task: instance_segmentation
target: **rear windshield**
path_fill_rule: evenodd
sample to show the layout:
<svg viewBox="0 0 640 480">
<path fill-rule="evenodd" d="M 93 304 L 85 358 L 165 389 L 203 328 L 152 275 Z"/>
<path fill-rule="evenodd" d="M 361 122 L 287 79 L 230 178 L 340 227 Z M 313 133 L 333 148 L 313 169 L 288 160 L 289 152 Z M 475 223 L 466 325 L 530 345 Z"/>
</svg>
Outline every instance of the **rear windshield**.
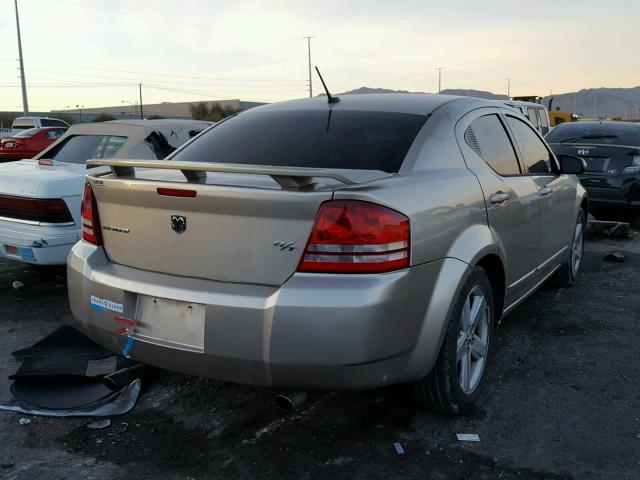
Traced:
<svg viewBox="0 0 640 480">
<path fill-rule="evenodd" d="M 39 133 L 43 129 L 39 128 L 32 128 L 30 129 L 24 130 L 16 134 L 15 137 L 30 137 L 35 135 Z"/>
<path fill-rule="evenodd" d="M 30 121 L 25 121 L 27 122 L 14 122 L 12 125 L 12 129 L 17 130 L 23 130 L 30 129 L 35 127 L 34 122 Z"/>
<path fill-rule="evenodd" d="M 414 139 L 426 120 L 427 116 L 392 112 L 333 110 L 289 110 L 271 111 L 249 110 L 225 121 L 205 132 L 175 155 L 171 160 L 301 167 L 353 169 L 380 170 L 391 173 L 398 171 Z"/>
<path fill-rule="evenodd" d="M 630 124 L 604 123 L 590 123 L 575 122 L 571 123 L 565 123 L 554 128 L 545 138 L 548 143 L 568 143 L 591 144 L 606 144 L 617 145 L 640 146 L 640 125 Z"/>
<path fill-rule="evenodd" d="M 99 135 L 77 135 L 69 137 L 44 154 L 42 158 L 59 160 L 61 162 L 81 164 L 85 163 L 87 159 L 97 159 L 112 158 L 127 141 L 127 137 L 123 136 Z"/>
</svg>

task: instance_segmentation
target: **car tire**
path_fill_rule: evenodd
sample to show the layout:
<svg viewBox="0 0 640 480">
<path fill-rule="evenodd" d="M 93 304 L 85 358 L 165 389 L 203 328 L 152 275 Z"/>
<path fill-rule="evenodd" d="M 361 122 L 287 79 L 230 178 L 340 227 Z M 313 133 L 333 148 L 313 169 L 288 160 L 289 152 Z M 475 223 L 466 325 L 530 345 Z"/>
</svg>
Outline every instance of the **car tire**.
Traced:
<svg viewBox="0 0 640 480">
<path fill-rule="evenodd" d="M 584 250 L 584 237 L 586 229 L 586 216 L 584 210 L 581 209 L 577 217 L 573 235 L 569 249 L 569 255 L 565 262 L 562 264 L 552 278 L 554 284 L 561 287 L 571 287 L 575 285 L 580 275 Z"/>
<path fill-rule="evenodd" d="M 434 368 L 427 376 L 411 385 L 413 397 L 418 406 L 437 412 L 458 414 L 468 412 L 478 399 L 483 385 L 490 351 L 492 331 L 494 323 L 495 310 L 491 283 L 485 271 L 479 267 L 475 267 L 464 283 L 458 296 L 447 326 L 447 330 Z M 475 325 L 469 325 L 468 318 L 475 321 Z"/>
</svg>

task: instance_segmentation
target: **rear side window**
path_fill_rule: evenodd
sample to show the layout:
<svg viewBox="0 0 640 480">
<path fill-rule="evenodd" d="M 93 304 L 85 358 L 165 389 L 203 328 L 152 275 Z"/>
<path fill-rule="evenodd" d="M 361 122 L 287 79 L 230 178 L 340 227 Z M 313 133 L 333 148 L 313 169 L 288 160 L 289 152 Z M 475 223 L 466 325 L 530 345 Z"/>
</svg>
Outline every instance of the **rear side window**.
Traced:
<svg viewBox="0 0 640 480">
<path fill-rule="evenodd" d="M 551 173 L 556 170 L 550 152 L 542 141 L 534 132 L 531 127 L 515 117 L 507 116 L 507 121 L 511 129 L 520 148 L 524 164 L 530 174 L 542 174 Z"/>
<path fill-rule="evenodd" d="M 550 127 L 549 126 L 546 112 L 543 110 L 542 110 L 538 113 L 540 113 L 540 123 L 541 127 L 546 128 Z"/>
<path fill-rule="evenodd" d="M 513 146 L 498 115 L 493 114 L 480 117 L 473 121 L 465 133 L 465 139 L 469 146 L 474 149 L 495 172 L 501 175 L 518 175 L 521 173 Z"/>
<path fill-rule="evenodd" d="M 22 130 L 31 129 L 35 127 L 35 125 L 33 121 L 29 120 L 15 120 L 12 125 L 12 129 L 18 130 Z"/>
<path fill-rule="evenodd" d="M 533 126 L 537 129 L 539 128 L 539 120 L 538 115 L 539 109 L 535 108 L 530 108 L 529 111 L 529 118 Z"/>
<path fill-rule="evenodd" d="M 302 167 L 380 170 L 392 173 L 399 170 L 410 147 L 428 117 L 422 115 L 390 112 L 338 110 L 271 110 L 261 111 L 257 109 L 247 111 L 228 119 L 202 134 L 174 156 L 171 160 Z"/>
<path fill-rule="evenodd" d="M 87 159 L 97 159 L 112 158 L 127 141 L 127 137 L 121 136 L 97 135 L 75 135 L 68 138 L 45 154 L 42 158 L 53 159 L 63 162 L 81 164 L 85 163 Z"/>
</svg>

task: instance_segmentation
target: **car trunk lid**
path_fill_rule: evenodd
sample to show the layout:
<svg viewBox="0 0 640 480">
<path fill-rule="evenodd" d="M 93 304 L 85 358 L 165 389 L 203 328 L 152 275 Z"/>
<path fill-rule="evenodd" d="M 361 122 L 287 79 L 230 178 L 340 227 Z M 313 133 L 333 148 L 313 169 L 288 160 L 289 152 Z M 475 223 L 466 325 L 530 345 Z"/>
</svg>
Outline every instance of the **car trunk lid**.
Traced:
<svg viewBox="0 0 640 480">
<path fill-rule="evenodd" d="M 222 281 L 272 285 L 280 285 L 296 270 L 320 205 L 332 197 L 334 189 L 344 185 L 360 183 L 391 175 L 381 171 L 345 171 L 202 163 L 138 161 L 111 161 L 89 161 L 88 165 L 110 165 L 115 174 L 90 178 L 99 214 L 105 251 L 112 262 L 150 271 Z"/>
<path fill-rule="evenodd" d="M 577 156 L 584 159 L 587 166 L 584 172 L 588 175 L 618 175 L 622 172 L 624 168 L 632 165 L 634 158 L 640 156 L 640 148 L 632 146 L 600 145 L 587 144 L 577 145 L 557 145 L 554 149 L 557 154 L 565 154 Z"/>
</svg>

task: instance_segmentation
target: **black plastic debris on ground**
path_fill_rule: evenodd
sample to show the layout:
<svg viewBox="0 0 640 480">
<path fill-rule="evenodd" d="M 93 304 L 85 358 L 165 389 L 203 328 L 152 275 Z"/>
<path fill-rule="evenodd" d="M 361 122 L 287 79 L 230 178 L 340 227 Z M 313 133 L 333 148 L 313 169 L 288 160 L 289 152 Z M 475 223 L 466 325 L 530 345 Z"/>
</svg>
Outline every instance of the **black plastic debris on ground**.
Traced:
<svg viewBox="0 0 640 480">
<path fill-rule="evenodd" d="M 149 372 L 147 367 L 132 360 L 116 355 L 93 342 L 87 337 L 70 326 L 63 326 L 32 346 L 13 352 L 13 356 L 22 363 L 16 372 L 9 377 L 13 382 L 9 392 L 0 393 L 0 409 L 8 410 L 37 415 L 56 416 L 106 416 L 126 413 L 134 406 L 140 393 L 142 378 Z"/>
<path fill-rule="evenodd" d="M 604 258 L 608 261 L 619 263 L 623 263 L 626 259 L 625 255 L 620 252 L 615 251 L 617 252 L 611 252 L 607 254 Z"/>
</svg>

